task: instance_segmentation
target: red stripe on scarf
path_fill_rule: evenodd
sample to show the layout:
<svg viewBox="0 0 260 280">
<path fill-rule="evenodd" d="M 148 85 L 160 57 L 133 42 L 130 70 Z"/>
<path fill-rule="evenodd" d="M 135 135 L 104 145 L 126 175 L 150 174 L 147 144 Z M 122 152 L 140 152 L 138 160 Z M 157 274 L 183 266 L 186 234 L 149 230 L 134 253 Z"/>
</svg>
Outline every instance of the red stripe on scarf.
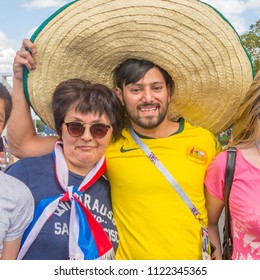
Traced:
<svg viewBox="0 0 260 280">
<path fill-rule="evenodd" d="M 86 218 L 90 227 L 90 230 L 97 246 L 97 249 L 100 257 L 107 253 L 107 252 L 113 248 L 112 244 L 102 226 L 98 223 L 90 212 L 80 200 L 76 197 L 75 198 L 76 200 L 80 205 L 83 211 L 86 216 Z"/>
</svg>

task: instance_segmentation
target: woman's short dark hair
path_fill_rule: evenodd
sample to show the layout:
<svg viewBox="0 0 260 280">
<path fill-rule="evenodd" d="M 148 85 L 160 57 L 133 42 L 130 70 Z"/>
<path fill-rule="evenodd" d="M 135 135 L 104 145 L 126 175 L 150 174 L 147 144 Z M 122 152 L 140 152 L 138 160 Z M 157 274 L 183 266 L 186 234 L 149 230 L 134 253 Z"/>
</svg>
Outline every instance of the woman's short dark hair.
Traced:
<svg viewBox="0 0 260 280">
<path fill-rule="evenodd" d="M 3 127 L 5 127 L 8 120 L 10 116 L 12 109 L 12 101 L 11 96 L 9 92 L 5 86 L 1 83 L 0 84 L 0 99 L 4 100 L 5 119 L 4 122 Z"/>
<path fill-rule="evenodd" d="M 135 83 L 141 79 L 148 71 L 154 67 L 156 67 L 160 71 L 163 76 L 165 80 L 166 86 L 170 88 L 170 93 L 172 96 L 174 89 L 174 82 L 172 78 L 168 73 L 168 72 L 159 66 L 150 61 L 146 60 L 134 59 L 127 59 L 122 63 L 117 66 L 114 70 L 113 75 L 114 73 L 114 86 L 120 88 L 123 92 L 123 86 L 131 83 Z"/>
<path fill-rule="evenodd" d="M 83 114 L 90 113 L 98 114 L 99 116 L 106 114 L 113 128 L 112 140 L 114 141 L 118 139 L 121 135 L 121 131 L 123 127 L 124 119 L 124 114 L 123 107 L 119 99 L 113 91 L 104 85 L 96 83 L 97 84 L 92 84 L 88 81 L 80 79 L 69 79 L 69 80 L 62 82 L 57 86 L 53 95 L 52 102 L 52 108 L 55 125 L 56 132 L 61 136 L 62 132 L 61 128 L 64 121 L 65 116 L 72 106 L 75 107 L 75 110 Z"/>
</svg>

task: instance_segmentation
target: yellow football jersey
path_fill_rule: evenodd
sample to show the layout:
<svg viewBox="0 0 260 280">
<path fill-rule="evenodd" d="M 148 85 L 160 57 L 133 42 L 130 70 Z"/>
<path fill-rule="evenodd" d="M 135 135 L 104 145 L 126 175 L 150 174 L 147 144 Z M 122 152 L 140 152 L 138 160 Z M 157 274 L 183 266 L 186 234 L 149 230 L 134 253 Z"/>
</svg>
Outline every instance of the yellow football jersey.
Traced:
<svg viewBox="0 0 260 280">
<path fill-rule="evenodd" d="M 172 259 L 201 259 L 201 226 L 184 202 L 162 174 L 133 140 L 127 128 L 123 130 L 123 137 L 118 141 L 110 145 L 106 154 L 107 166 L 107 176 L 111 185 L 112 202 L 115 219 L 119 233 L 119 245 L 116 255 L 116 259 L 158 259 L 163 260 Z M 205 205 L 204 184 L 203 183 L 206 170 L 209 164 L 221 149 L 219 143 L 209 131 L 202 128 L 196 127 L 181 119 L 179 130 L 174 134 L 166 138 L 153 139 L 141 138 L 144 142 L 173 176 L 198 210 L 206 223 L 207 215 Z"/>
</svg>

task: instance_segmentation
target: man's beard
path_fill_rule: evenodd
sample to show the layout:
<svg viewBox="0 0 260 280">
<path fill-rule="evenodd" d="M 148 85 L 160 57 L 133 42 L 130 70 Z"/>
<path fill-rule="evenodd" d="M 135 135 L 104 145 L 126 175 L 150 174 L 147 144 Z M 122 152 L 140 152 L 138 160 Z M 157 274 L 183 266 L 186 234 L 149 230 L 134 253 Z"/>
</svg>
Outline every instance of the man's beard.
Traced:
<svg viewBox="0 0 260 280">
<path fill-rule="evenodd" d="M 133 113 L 129 111 L 127 107 L 126 108 L 125 107 L 127 116 L 130 122 L 135 124 L 142 128 L 147 129 L 153 129 L 157 127 L 164 121 L 167 116 L 167 112 L 168 106 L 162 111 L 158 113 L 160 114 L 156 117 L 149 117 L 149 116 L 146 118 L 145 119 L 136 114 L 133 114 Z"/>
</svg>

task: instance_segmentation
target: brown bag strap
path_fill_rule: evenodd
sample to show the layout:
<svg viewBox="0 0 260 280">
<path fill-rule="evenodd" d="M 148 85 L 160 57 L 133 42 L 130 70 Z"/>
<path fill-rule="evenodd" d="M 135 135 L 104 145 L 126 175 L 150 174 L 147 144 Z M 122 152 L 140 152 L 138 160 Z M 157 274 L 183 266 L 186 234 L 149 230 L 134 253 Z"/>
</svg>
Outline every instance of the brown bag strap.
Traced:
<svg viewBox="0 0 260 280">
<path fill-rule="evenodd" d="M 226 166 L 225 177 L 224 193 L 225 209 L 225 226 L 227 241 L 229 246 L 231 246 L 232 242 L 231 230 L 230 221 L 229 201 L 229 198 L 233 180 L 235 168 L 236 154 L 237 149 L 234 147 L 229 147 L 228 149 L 228 153 Z"/>
</svg>

